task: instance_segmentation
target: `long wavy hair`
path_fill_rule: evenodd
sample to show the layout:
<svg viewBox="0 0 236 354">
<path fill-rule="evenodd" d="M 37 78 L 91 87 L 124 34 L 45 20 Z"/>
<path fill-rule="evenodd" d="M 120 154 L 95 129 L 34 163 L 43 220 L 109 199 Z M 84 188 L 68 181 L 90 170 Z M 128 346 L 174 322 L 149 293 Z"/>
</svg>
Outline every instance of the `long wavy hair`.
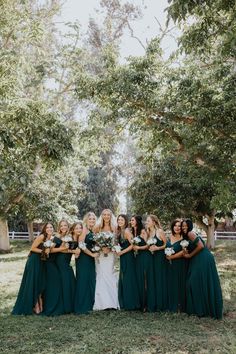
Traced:
<svg viewBox="0 0 236 354">
<path fill-rule="evenodd" d="M 133 217 L 136 221 L 137 235 L 138 236 L 140 236 L 142 228 L 143 230 L 144 228 L 144 226 L 142 220 L 142 216 L 138 215 L 134 215 L 130 218 L 132 219 Z M 131 231 L 134 237 L 135 235 L 136 237 L 135 233 L 135 229 L 134 227 L 130 227 Z"/>
<path fill-rule="evenodd" d="M 83 225 L 87 227 L 88 229 L 88 218 L 93 215 L 95 218 L 95 223 L 96 225 L 96 220 L 97 218 L 94 212 L 90 211 L 91 212 L 86 213 L 83 219 Z"/>
<path fill-rule="evenodd" d="M 104 209 L 98 219 L 96 225 L 98 229 L 99 232 L 101 232 L 101 231 L 104 227 L 105 223 L 104 222 L 103 216 L 104 212 L 109 212 L 110 214 L 110 225 L 109 225 L 112 232 L 115 232 L 117 225 L 116 219 L 114 215 L 110 209 Z"/>
<path fill-rule="evenodd" d="M 80 225 L 83 231 L 83 222 L 82 221 L 78 221 L 78 222 L 73 223 L 71 227 L 70 228 L 70 233 L 72 236 L 73 238 L 74 236 L 74 231 L 77 225 Z"/>
<path fill-rule="evenodd" d="M 147 217 L 151 218 L 152 222 L 153 220 L 155 230 L 162 229 L 161 223 L 160 222 L 157 216 L 153 214 L 148 215 Z M 148 237 L 149 238 L 150 236 L 150 229 L 148 228 L 146 229 Z"/>
<path fill-rule="evenodd" d="M 120 216 L 121 217 L 125 220 L 125 224 L 124 229 L 125 229 L 127 228 L 129 223 L 128 220 L 128 216 L 125 214 L 119 214 L 117 218 L 117 222 Z M 117 236 L 118 238 L 121 234 L 121 229 L 118 225 L 117 227 Z"/>
<path fill-rule="evenodd" d="M 54 230 L 54 226 L 52 222 L 48 222 L 44 224 L 42 228 L 41 233 L 44 237 L 43 243 L 44 242 L 46 242 L 44 241 L 48 238 L 47 237 L 46 229 L 48 225 L 52 225 L 52 226 Z"/>
<path fill-rule="evenodd" d="M 68 232 L 66 233 L 69 233 L 70 227 L 70 226 L 69 222 L 65 219 L 61 219 L 58 224 L 58 226 L 57 231 L 60 236 L 62 235 L 61 231 L 60 230 L 62 222 L 65 222 L 67 224 L 68 228 Z"/>
</svg>

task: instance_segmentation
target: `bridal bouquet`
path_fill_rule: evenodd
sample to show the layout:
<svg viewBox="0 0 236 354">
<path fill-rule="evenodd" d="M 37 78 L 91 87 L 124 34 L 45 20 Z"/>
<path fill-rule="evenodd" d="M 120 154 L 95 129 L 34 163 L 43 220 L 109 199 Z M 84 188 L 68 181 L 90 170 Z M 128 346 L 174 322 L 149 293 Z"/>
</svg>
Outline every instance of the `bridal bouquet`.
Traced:
<svg viewBox="0 0 236 354">
<path fill-rule="evenodd" d="M 152 237 L 147 240 L 147 245 L 149 246 L 156 245 L 157 241 L 158 240 L 154 237 Z M 152 254 L 155 252 L 151 251 Z"/>
<path fill-rule="evenodd" d="M 131 242 L 132 242 L 133 245 L 139 246 L 140 241 L 141 243 L 141 238 L 137 236 L 133 238 Z M 138 253 L 137 249 L 135 252 L 134 250 L 134 252 L 135 257 Z"/>
<path fill-rule="evenodd" d="M 167 247 L 167 249 L 166 247 L 164 251 L 166 256 L 170 256 L 174 254 L 175 254 L 175 252 L 172 247 Z M 172 263 L 171 259 L 170 261 L 169 259 L 170 265 Z"/>
<path fill-rule="evenodd" d="M 114 234 L 111 232 L 100 232 L 95 235 L 94 236 L 93 240 L 96 242 L 96 246 L 100 248 L 101 250 L 104 247 L 106 247 L 110 249 L 112 249 L 114 245 Z M 104 253 L 104 256 L 107 257 L 107 254 Z"/>
</svg>

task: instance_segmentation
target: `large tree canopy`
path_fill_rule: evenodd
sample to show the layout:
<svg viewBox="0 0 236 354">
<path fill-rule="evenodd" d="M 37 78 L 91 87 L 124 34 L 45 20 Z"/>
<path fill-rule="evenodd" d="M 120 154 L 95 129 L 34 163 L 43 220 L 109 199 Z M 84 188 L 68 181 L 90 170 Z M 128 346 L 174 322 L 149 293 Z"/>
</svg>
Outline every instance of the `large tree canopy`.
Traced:
<svg viewBox="0 0 236 354">
<path fill-rule="evenodd" d="M 235 179 L 234 171 L 235 155 L 235 63 L 232 50 L 217 52 L 217 46 L 228 43 L 229 39 L 216 18 L 207 22 L 208 4 L 200 2 L 204 9 L 200 10 L 200 6 L 186 6 L 184 14 L 177 0 L 169 10 L 174 20 L 179 19 L 185 24 L 179 48 L 185 56 L 179 57 L 178 52 L 167 60 L 163 60 L 158 38 L 149 43 L 145 56 L 136 58 L 132 56 L 125 65 L 119 65 L 111 54 L 106 56 L 107 72 L 96 76 L 84 71 L 78 82 L 77 93 L 81 99 L 89 99 L 106 110 L 117 129 L 128 128 L 135 137 L 143 156 L 137 162 L 137 172 L 134 176 L 132 196 L 138 212 L 159 212 L 165 219 L 175 216 L 193 216 L 209 234 L 208 245 L 213 246 L 214 217 L 218 210 L 230 210 L 234 207 Z M 218 26 L 218 32 L 199 45 L 197 40 L 190 41 L 203 21 L 207 23 L 209 32 L 213 31 L 210 26 Z M 218 9 L 226 19 L 234 17 L 233 5 L 229 4 L 223 9 L 216 7 L 223 5 L 217 1 L 210 15 L 218 17 Z M 196 17 L 196 21 L 189 25 L 183 20 L 191 15 Z M 187 0 L 179 2 L 187 4 Z M 177 17 L 176 8 L 179 12 Z M 181 61 L 176 65 L 177 60 Z"/>
</svg>

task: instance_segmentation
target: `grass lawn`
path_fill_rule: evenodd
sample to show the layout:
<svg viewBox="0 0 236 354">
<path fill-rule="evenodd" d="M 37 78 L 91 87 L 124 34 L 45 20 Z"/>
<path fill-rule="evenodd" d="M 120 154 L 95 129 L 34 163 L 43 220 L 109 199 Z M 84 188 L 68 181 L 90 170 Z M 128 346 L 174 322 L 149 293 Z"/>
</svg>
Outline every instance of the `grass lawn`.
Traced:
<svg viewBox="0 0 236 354">
<path fill-rule="evenodd" d="M 194 316 L 189 316 L 185 314 L 152 314 L 135 312 L 113 311 L 103 311 L 81 316 L 69 315 L 57 317 L 44 318 L 36 316 L 11 316 L 10 312 L 14 304 L 30 245 L 25 241 L 12 242 L 13 252 L 9 254 L 0 255 L 0 352 L 5 354 L 24 353 L 113 353 L 121 354 L 128 353 L 179 353 L 183 354 L 192 353 L 215 353 L 236 354 L 236 280 L 235 276 L 236 266 L 236 241 L 218 241 L 217 246 L 214 252 L 216 258 L 224 296 L 224 318 L 220 321 L 204 318 L 200 319 Z"/>
</svg>

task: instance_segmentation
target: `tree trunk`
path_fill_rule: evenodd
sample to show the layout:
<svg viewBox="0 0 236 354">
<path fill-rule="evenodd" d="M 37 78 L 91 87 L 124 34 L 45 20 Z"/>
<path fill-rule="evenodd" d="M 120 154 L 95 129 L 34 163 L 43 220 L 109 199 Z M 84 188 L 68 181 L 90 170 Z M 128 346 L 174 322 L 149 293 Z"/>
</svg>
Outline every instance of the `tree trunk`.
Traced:
<svg viewBox="0 0 236 354">
<path fill-rule="evenodd" d="M 27 224 L 28 231 L 29 235 L 29 241 L 32 243 L 34 240 L 33 226 L 33 222 L 32 221 L 28 221 Z"/>
<path fill-rule="evenodd" d="M 207 236 L 207 247 L 210 249 L 214 249 L 215 245 L 215 239 L 214 235 L 215 227 L 214 221 L 215 217 L 215 213 L 211 214 L 213 215 L 207 217 L 208 221 Z"/>
<path fill-rule="evenodd" d="M 0 218 L 0 251 L 7 252 L 11 251 L 10 250 L 10 244 L 8 232 L 8 223 L 6 219 L 2 218 Z"/>
</svg>

